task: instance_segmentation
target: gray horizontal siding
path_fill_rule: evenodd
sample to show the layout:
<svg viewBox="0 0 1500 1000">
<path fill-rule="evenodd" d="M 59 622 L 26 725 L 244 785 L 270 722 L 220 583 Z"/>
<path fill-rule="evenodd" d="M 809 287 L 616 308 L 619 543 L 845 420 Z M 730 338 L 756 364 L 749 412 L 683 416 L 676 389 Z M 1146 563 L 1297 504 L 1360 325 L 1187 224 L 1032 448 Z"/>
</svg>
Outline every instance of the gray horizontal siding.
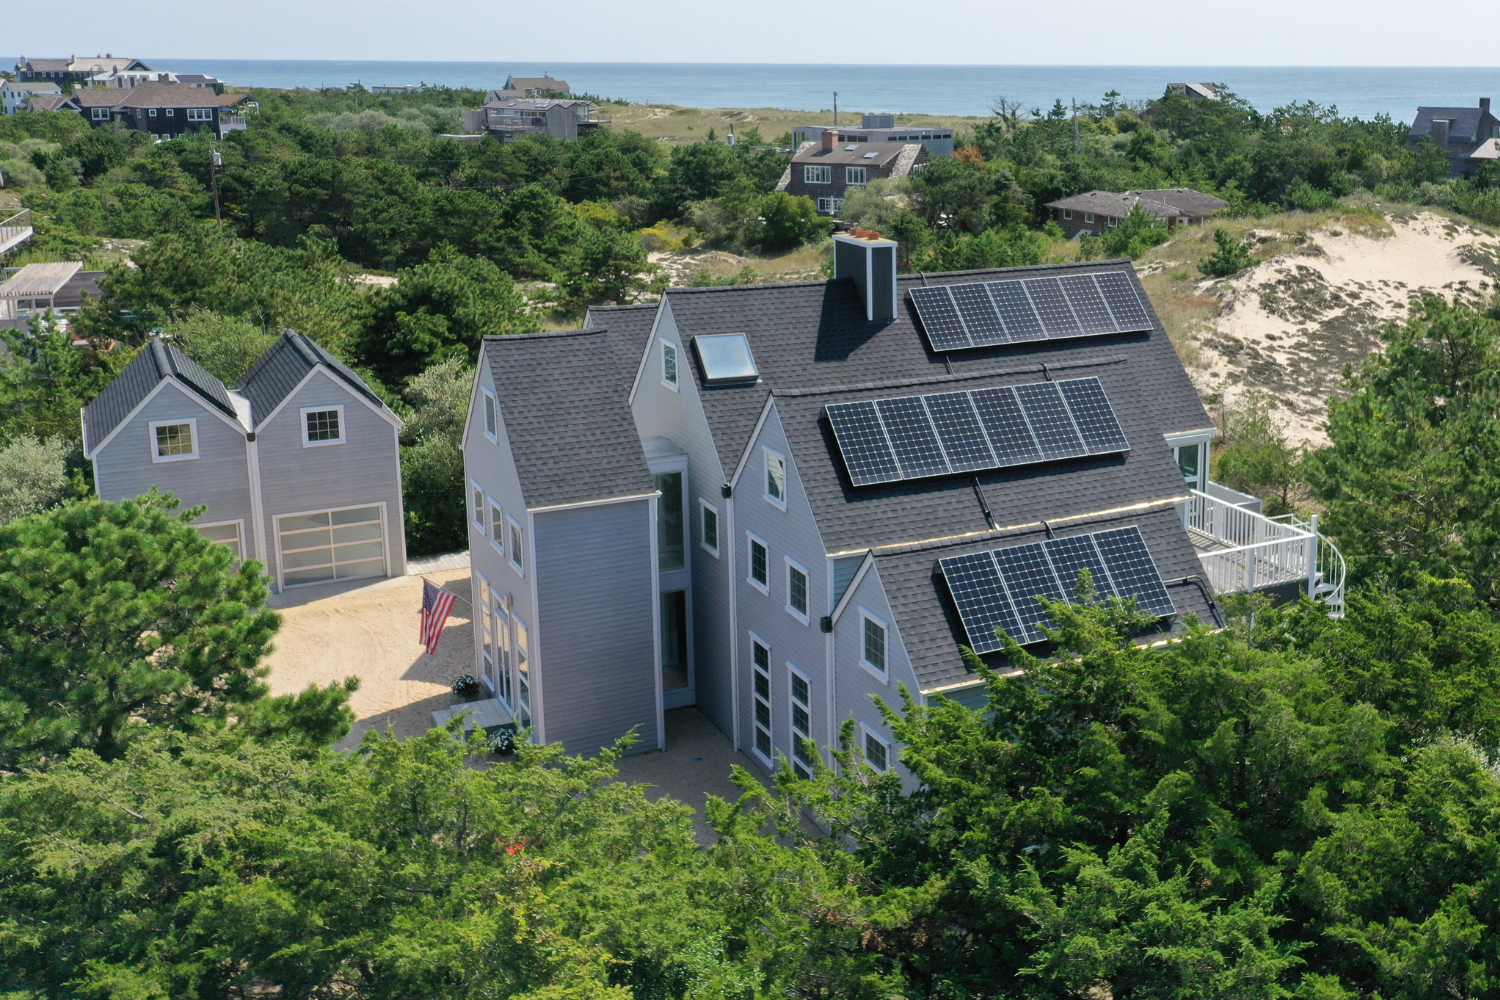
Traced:
<svg viewBox="0 0 1500 1000">
<path fill-rule="evenodd" d="M 643 500 L 535 514 L 534 564 L 539 612 L 536 628 L 548 742 L 561 742 L 570 753 L 595 754 L 634 727 L 638 750 L 655 749 L 658 741 L 657 678 L 654 621 L 657 611 L 653 597 L 650 501 Z"/>
</svg>

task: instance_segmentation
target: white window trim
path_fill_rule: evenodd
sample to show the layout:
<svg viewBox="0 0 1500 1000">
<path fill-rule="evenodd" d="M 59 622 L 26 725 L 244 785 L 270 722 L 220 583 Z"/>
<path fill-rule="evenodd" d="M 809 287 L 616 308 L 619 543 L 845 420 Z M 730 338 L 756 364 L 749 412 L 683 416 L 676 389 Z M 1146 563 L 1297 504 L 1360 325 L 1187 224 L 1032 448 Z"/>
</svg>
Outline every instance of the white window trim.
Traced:
<svg viewBox="0 0 1500 1000">
<path fill-rule="evenodd" d="M 1062 216 L 1065 221 L 1071 221 L 1073 218 L 1073 210 L 1064 209 L 1062 212 Z"/>
<path fill-rule="evenodd" d="M 801 735 L 811 746 L 813 742 L 812 725 L 813 714 L 812 699 L 812 682 L 809 676 L 788 660 L 785 664 L 789 672 L 787 697 L 788 701 L 788 723 L 791 742 L 789 748 L 789 760 L 793 768 L 804 767 L 811 773 L 811 766 L 802 764 L 797 757 L 796 741 Z M 809 695 L 807 702 L 799 702 L 794 695 L 791 680 L 792 674 L 801 679 L 807 687 Z M 808 731 L 804 734 L 799 733 L 795 724 L 795 711 L 797 707 L 803 708 L 808 717 Z M 816 757 L 816 753 L 809 755 Z"/>
<path fill-rule="evenodd" d="M 679 345 L 665 338 L 659 338 L 659 343 L 661 347 L 661 373 L 660 378 L 661 384 L 675 392 L 680 392 L 680 387 L 683 355 Z M 674 380 L 668 380 L 666 373 L 666 351 L 669 347 L 672 351 L 674 360 L 673 369 Z"/>
<path fill-rule="evenodd" d="M 888 622 L 861 606 L 859 610 L 859 628 L 858 637 L 859 663 L 862 668 L 885 685 L 889 685 L 890 629 Z M 887 662 L 886 670 L 882 671 L 865 658 L 865 623 L 867 619 L 879 625 L 885 631 L 885 658 Z"/>
<path fill-rule="evenodd" d="M 387 508 L 384 500 L 374 504 L 364 503 L 317 509 L 274 513 L 271 516 L 273 524 L 278 586 L 283 591 L 305 586 L 319 586 L 330 582 L 286 585 L 284 581 L 284 570 L 281 565 L 281 521 L 286 518 L 325 513 L 337 513 L 343 511 L 360 509 L 373 506 L 379 509 L 379 522 L 382 527 L 382 540 L 384 544 L 386 577 L 391 575 L 391 566 L 390 533 L 388 525 Z"/>
<path fill-rule="evenodd" d="M 747 549 L 746 582 L 755 589 L 766 596 L 770 596 L 769 583 L 769 547 L 765 540 L 747 529 Z M 766 550 L 766 561 L 767 581 L 763 584 L 752 577 L 753 570 L 753 559 L 751 545 L 759 543 Z"/>
<path fill-rule="evenodd" d="M 196 418 L 176 418 L 152 421 L 148 422 L 148 438 L 153 464 L 200 459 L 201 447 Z M 159 454 L 156 430 L 162 426 L 174 426 L 183 424 L 189 424 L 193 447 L 191 454 L 163 456 Z"/>
<path fill-rule="evenodd" d="M 524 562 L 517 562 L 514 546 L 510 544 L 510 538 L 506 538 L 510 566 L 523 578 L 526 576 Z M 522 557 L 524 561 L 527 544 L 525 530 L 515 518 L 507 514 L 506 519 L 512 530 L 520 534 L 523 549 Z"/>
<path fill-rule="evenodd" d="M 165 108 L 166 116 L 171 117 L 175 117 L 175 108 Z"/>
<path fill-rule="evenodd" d="M 804 165 L 803 179 L 805 184 L 832 184 L 832 167 L 825 165 Z M 818 179 L 813 179 L 815 174 Z"/>
<path fill-rule="evenodd" d="M 787 599 L 785 610 L 793 617 L 805 626 L 810 624 L 809 613 L 797 611 L 790 603 L 791 593 L 791 574 L 794 569 L 802 574 L 805 582 L 806 599 L 810 610 L 811 606 L 810 582 L 811 578 L 807 568 L 794 560 L 789 556 L 784 556 Z"/>
<path fill-rule="evenodd" d="M 494 498 L 486 495 L 486 520 L 489 525 L 488 535 L 491 545 L 502 557 L 506 557 L 506 544 L 508 540 L 505 536 L 504 523 L 506 519 L 503 507 Z"/>
<path fill-rule="evenodd" d="M 718 508 L 700 497 L 698 501 L 700 507 L 698 529 L 700 547 L 716 559 L 720 558 L 720 551 L 718 545 L 710 546 L 704 539 L 702 527 L 703 523 L 703 512 L 707 510 L 713 512 L 715 519 L 717 540 L 722 541 L 723 531 L 723 520 Z"/>
<path fill-rule="evenodd" d="M 1084 223 L 1091 224 L 1095 222 L 1095 218 L 1093 213 L 1085 213 Z"/>
<path fill-rule="evenodd" d="M 758 725 L 755 716 L 754 707 L 758 696 L 754 688 L 754 676 L 758 671 L 765 674 L 768 685 L 768 695 L 765 700 L 768 707 L 773 709 L 774 687 L 770 670 L 773 646 L 752 631 L 748 631 L 751 647 L 749 662 L 751 677 L 750 702 L 751 710 L 749 751 L 770 770 L 775 770 L 776 765 L 772 757 L 762 753 L 756 744 L 755 731 Z M 756 644 L 765 649 L 767 654 L 767 664 L 764 672 L 755 662 L 754 651 Z M 767 731 L 773 755 L 775 751 L 774 738 L 774 710 Z"/>
<path fill-rule="evenodd" d="M 300 408 L 299 415 L 301 430 L 302 444 L 303 448 L 345 444 L 347 440 L 347 426 L 345 420 L 344 406 L 341 404 L 304 407 Z M 310 440 L 307 418 L 310 413 L 325 412 L 330 410 L 336 411 L 338 415 L 339 438 L 317 441 Z"/>
<path fill-rule="evenodd" d="M 852 185 L 857 186 L 866 184 L 867 168 L 863 166 L 849 166 L 845 168 L 846 176 L 846 185 Z M 858 176 L 858 180 L 853 179 Z"/>
<path fill-rule="evenodd" d="M 874 729 L 861 722 L 859 728 L 861 733 L 860 748 L 860 761 L 878 774 L 889 773 L 895 765 L 894 750 L 892 743 Z M 870 764 L 866 755 L 866 740 L 872 738 L 884 747 L 886 752 L 886 766 L 884 770 L 877 770 Z"/>
<path fill-rule="evenodd" d="M 497 396 L 487 388 L 481 386 L 482 399 L 481 404 L 483 411 L 481 415 L 482 425 L 482 433 L 491 443 L 498 443 L 498 435 L 499 413 Z M 489 417 L 492 412 L 495 417 L 495 427 L 493 431 L 489 426 Z"/>
<path fill-rule="evenodd" d="M 157 108 L 150 108 L 148 111 L 148 117 L 157 117 Z"/>
<path fill-rule="evenodd" d="M 253 557 L 246 552 L 246 539 L 243 519 L 234 519 L 215 522 L 194 522 L 191 526 L 196 529 L 219 527 L 234 525 L 237 531 L 236 539 L 240 552 L 236 567 L 247 559 Z M 207 539 L 213 544 L 224 545 L 224 540 Z"/>
<path fill-rule="evenodd" d="M 471 507 L 471 526 L 475 528 L 483 535 L 487 535 L 488 507 L 488 498 L 481 484 L 476 480 L 471 479 L 469 500 Z M 480 502 L 477 512 L 477 521 L 472 505 L 475 494 L 479 496 Z"/>
<path fill-rule="evenodd" d="M 770 448 L 763 446 L 763 494 L 765 500 L 782 511 L 787 511 L 787 502 L 786 495 L 789 488 L 788 461 L 785 455 Z M 773 458 L 781 461 L 782 477 L 782 497 L 778 499 L 770 494 L 770 465 Z"/>
</svg>

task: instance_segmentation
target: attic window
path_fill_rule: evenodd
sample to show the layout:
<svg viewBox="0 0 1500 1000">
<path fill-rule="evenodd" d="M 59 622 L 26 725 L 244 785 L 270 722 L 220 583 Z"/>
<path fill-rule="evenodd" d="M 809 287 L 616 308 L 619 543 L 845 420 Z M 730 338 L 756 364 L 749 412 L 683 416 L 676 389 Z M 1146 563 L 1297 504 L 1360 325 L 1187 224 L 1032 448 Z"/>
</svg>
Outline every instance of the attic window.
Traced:
<svg viewBox="0 0 1500 1000">
<path fill-rule="evenodd" d="M 707 383 L 711 384 L 727 382 L 755 380 L 759 375 L 745 334 L 702 335 L 694 337 L 694 344 Z"/>
</svg>

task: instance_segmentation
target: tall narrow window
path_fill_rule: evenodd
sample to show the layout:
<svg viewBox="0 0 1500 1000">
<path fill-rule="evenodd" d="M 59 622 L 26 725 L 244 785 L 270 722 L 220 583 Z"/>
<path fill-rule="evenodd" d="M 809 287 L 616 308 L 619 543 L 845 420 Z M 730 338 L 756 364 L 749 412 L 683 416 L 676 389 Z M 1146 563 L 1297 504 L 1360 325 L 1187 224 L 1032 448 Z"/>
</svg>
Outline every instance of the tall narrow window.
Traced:
<svg viewBox="0 0 1500 1000">
<path fill-rule="evenodd" d="M 754 689 L 753 707 L 754 719 L 754 746 L 769 766 L 772 755 L 770 673 L 770 649 L 757 639 L 752 638 L 753 685 Z"/>
<path fill-rule="evenodd" d="M 524 537 L 522 529 L 518 522 L 513 519 L 508 519 L 510 527 L 510 562 L 516 571 L 524 575 L 525 558 L 524 545 Z"/>
<path fill-rule="evenodd" d="M 505 524 L 502 509 L 491 500 L 490 505 L 490 529 L 492 545 L 503 555 L 505 551 Z"/>
<path fill-rule="evenodd" d="M 808 624 L 808 577 L 806 571 L 788 558 L 787 563 L 787 605 L 786 610 L 805 624 Z"/>
<path fill-rule="evenodd" d="M 867 729 L 864 732 L 864 755 L 866 761 L 872 769 L 883 774 L 889 767 L 889 746 L 872 732 Z"/>
<path fill-rule="evenodd" d="M 809 780 L 813 767 L 813 750 L 811 741 L 809 681 L 788 663 L 789 670 L 793 761 L 793 768 L 798 777 Z"/>
<path fill-rule="evenodd" d="M 657 538 L 659 571 L 665 572 L 683 569 L 685 565 L 684 521 L 683 512 L 683 472 L 673 472 L 653 474 L 654 484 L 661 494 L 657 504 Z"/>
<path fill-rule="evenodd" d="M 717 509 L 700 500 L 701 524 L 701 542 L 704 548 L 717 558 L 719 554 L 719 522 Z"/>
<path fill-rule="evenodd" d="M 661 344 L 662 352 L 662 380 L 665 384 L 674 389 L 678 388 L 678 351 L 676 345 L 662 340 Z"/>
<path fill-rule="evenodd" d="M 485 533 L 486 526 L 485 507 L 485 498 L 482 488 L 477 484 L 471 484 L 472 498 L 472 515 L 474 524 L 481 534 Z"/>
<path fill-rule="evenodd" d="M 766 488 L 765 496 L 768 501 L 783 509 L 786 507 L 786 460 L 781 454 L 764 448 Z"/>
<path fill-rule="evenodd" d="M 769 593 L 768 578 L 768 551 L 764 542 L 752 535 L 749 539 L 750 558 L 749 563 L 749 581 L 764 593 Z"/>
<path fill-rule="evenodd" d="M 483 576 L 476 573 L 478 599 L 475 606 L 477 613 L 475 617 L 481 633 L 481 674 L 490 685 L 494 687 L 495 671 L 495 648 L 492 619 L 489 611 L 491 604 L 491 592 L 488 582 Z"/>
<path fill-rule="evenodd" d="M 513 616 L 515 632 L 514 656 L 517 688 L 516 719 L 519 726 L 525 727 L 531 724 L 530 678 L 529 673 L 529 630 L 524 622 L 517 616 Z"/>
<path fill-rule="evenodd" d="M 1200 455 L 1200 445 L 1194 444 L 1175 449 L 1179 469 L 1187 483 L 1196 489 L 1199 483 Z"/>
<path fill-rule="evenodd" d="M 864 666 L 883 677 L 887 670 L 887 631 L 885 625 L 866 612 L 863 616 L 863 627 L 862 658 Z"/>
<path fill-rule="evenodd" d="M 487 390 L 482 390 L 484 409 L 484 429 L 487 436 L 493 440 L 497 438 L 498 423 L 496 401 L 495 397 Z"/>
<path fill-rule="evenodd" d="M 688 649 L 687 606 L 685 591 L 673 591 L 661 595 L 661 645 L 663 690 L 669 692 L 686 688 L 690 686 Z"/>
</svg>

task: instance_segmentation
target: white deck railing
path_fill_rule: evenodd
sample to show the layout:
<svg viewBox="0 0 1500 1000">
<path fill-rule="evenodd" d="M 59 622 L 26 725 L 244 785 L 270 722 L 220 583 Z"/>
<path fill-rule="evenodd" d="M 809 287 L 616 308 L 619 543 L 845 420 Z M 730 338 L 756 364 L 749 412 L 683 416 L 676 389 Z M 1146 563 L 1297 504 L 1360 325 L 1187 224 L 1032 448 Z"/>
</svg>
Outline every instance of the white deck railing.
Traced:
<svg viewBox="0 0 1500 1000">
<path fill-rule="evenodd" d="M 33 233 L 32 215 L 31 210 L 27 209 L 8 218 L 0 221 L 0 254 L 14 248 L 32 237 Z"/>
<path fill-rule="evenodd" d="M 1246 592 L 1294 583 L 1313 597 L 1326 601 L 1335 616 L 1341 616 L 1344 609 L 1344 561 L 1337 548 L 1317 531 L 1317 517 L 1306 523 L 1290 515 L 1272 518 L 1193 489 L 1184 512 L 1186 524 L 1197 548 L 1204 572 L 1216 593 Z"/>
</svg>

